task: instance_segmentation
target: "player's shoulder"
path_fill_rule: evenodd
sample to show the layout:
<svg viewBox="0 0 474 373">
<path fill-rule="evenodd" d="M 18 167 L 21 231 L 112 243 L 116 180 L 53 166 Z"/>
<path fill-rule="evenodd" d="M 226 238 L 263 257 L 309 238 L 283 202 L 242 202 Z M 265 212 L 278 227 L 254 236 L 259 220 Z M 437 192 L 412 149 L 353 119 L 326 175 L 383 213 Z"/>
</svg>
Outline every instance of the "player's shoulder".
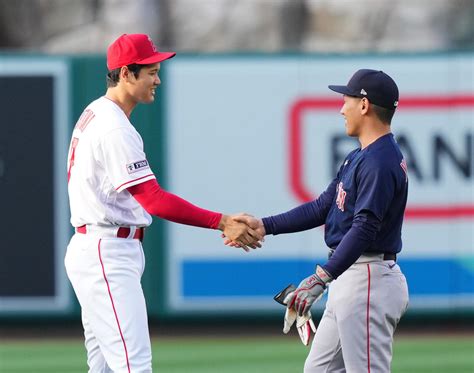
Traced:
<svg viewBox="0 0 474 373">
<path fill-rule="evenodd" d="M 104 96 L 102 96 L 91 103 L 86 109 L 91 111 L 94 115 L 94 120 L 96 123 L 95 128 L 98 133 L 104 135 L 112 131 L 118 130 L 129 131 L 134 131 L 134 129 L 126 115 L 119 106 L 109 99 Z"/>
<path fill-rule="evenodd" d="M 403 155 L 392 133 L 383 136 L 367 147 L 363 155 L 363 162 L 367 165 L 373 168 L 389 168 L 393 166 L 398 166 L 403 159 Z"/>
</svg>

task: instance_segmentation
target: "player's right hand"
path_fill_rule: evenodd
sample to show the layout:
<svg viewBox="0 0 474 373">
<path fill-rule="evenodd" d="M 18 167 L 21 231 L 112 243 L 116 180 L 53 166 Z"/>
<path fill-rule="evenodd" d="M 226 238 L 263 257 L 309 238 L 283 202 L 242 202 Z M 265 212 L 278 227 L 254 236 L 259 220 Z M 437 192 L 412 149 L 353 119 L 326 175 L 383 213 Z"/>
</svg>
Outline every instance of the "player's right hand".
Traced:
<svg viewBox="0 0 474 373">
<path fill-rule="evenodd" d="M 259 246 L 255 245 L 248 245 L 253 248 L 261 247 L 261 242 L 264 242 L 264 236 L 266 235 L 265 228 L 261 219 L 256 218 L 250 214 L 244 213 L 232 215 L 232 219 L 238 222 L 246 224 L 250 228 L 255 232 L 254 238 L 258 239 L 259 243 Z M 238 242 L 232 240 L 223 233 L 222 238 L 224 238 L 224 244 L 228 246 L 235 247 L 242 247 Z"/>
<path fill-rule="evenodd" d="M 233 216 L 223 215 L 219 224 L 219 229 L 223 230 L 223 236 L 227 237 L 225 238 L 234 244 L 230 246 L 235 246 L 243 248 L 245 251 L 249 251 L 249 247 L 253 249 L 262 247 L 260 242 L 263 238 L 263 235 L 259 232 L 248 225 L 244 222 L 238 220 Z"/>
</svg>

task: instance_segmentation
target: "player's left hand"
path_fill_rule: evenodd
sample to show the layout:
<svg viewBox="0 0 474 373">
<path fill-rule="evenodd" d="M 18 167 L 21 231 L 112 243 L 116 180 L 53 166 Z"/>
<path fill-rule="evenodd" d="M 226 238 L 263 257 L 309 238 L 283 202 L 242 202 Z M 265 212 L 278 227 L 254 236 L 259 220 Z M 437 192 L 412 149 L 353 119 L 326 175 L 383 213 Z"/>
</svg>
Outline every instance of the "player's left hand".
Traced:
<svg viewBox="0 0 474 373">
<path fill-rule="evenodd" d="M 284 302 L 288 308 L 293 308 L 299 316 L 307 315 L 312 305 L 321 298 L 326 288 L 326 284 L 332 281 L 332 277 L 321 267 L 318 265 L 316 268 L 316 272 L 303 280 L 295 291 L 290 293 L 285 297 Z"/>
</svg>

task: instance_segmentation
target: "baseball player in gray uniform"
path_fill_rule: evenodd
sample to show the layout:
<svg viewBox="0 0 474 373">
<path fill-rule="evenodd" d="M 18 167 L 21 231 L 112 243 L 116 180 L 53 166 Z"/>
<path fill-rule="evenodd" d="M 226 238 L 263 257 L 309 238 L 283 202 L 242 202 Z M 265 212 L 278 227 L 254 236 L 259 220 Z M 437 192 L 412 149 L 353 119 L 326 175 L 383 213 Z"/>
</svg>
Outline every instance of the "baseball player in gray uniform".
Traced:
<svg viewBox="0 0 474 373">
<path fill-rule="evenodd" d="M 287 289 L 275 298 L 287 306 L 284 333 L 296 321 L 303 343 L 308 343 L 313 327 L 309 312 L 313 303 L 319 299 L 329 286 L 328 301 L 304 366 L 305 373 L 342 372 L 362 373 L 389 372 L 392 358 L 392 347 L 394 331 L 408 304 L 408 292 L 406 280 L 396 262 L 398 253 L 402 250 L 401 231 L 408 191 L 407 165 L 391 131 L 391 121 L 398 105 L 399 93 L 397 85 L 391 77 L 381 71 L 362 69 L 354 74 L 347 85 L 328 87 L 344 95 L 341 113 L 344 117 L 347 135 L 358 138 L 361 145 L 346 156 L 335 178 L 318 198 L 285 213 L 264 218 L 240 217 L 238 221 L 245 221 L 264 235 L 297 232 L 325 225 L 325 241 L 329 249 L 329 259 L 325 264 L 316 266 L 315 272 L 302 281 L 299 286 Z M 234 245 L 227 239 L 226 244 Z"/>
<path fill-rule="evenodd" d="M 239 243 L 245 249 L 260 247 L 260 234 L 243 223 L 233 220 L 230 216 L 202 209 L 162 189 L 150 167 L 143 149 L 142 138 L 130 122 L 130 116 L 137 103 L 150 103 L 154 101 L 157 88 L 161 82 L 158 76 L 161 62 L 175 56 L 174 52 L 159 52 L 147 34 L 124 34 L 111 44 L 107 52 L 107 93 L 91 103 L 84 111 L 77 122 L 72 135 L 67 166 L 71 222 L 76 232 L 69 243 L 65 259 L 66 270 L 80 304 L 90 373 L 116 372 L 139 373 L 152 372 L 152 359 L 145 301 L 140 281 L 145 265 L 145 259 L 141 243 L 144 233 L 144 228 L 151 224 L 151 214 L 174 222 L 223 231 L 224 235 Z"/>
</svg>

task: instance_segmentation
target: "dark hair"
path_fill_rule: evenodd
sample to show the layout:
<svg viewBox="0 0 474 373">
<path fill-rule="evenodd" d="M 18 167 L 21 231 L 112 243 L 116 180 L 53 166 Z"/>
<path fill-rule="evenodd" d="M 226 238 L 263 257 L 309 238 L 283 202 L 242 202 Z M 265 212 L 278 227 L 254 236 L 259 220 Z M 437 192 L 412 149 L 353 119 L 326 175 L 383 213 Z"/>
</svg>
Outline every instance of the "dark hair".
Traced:
<svg viewBox="0 0 474 373">
<path fill-rule="evenodd" d="M 372 104 L 371 106 L 373 109 L 375 114 L 382 122 L 390 125 L 395 112 L 395 110 L 388 109 L 377 105 Z"/>
<path fill-rule="evenodd" d="M 107 73 L 106 81 L 107 83 L 107 88 L 114 87 L 116 86 L 120 79 L 120 75 L 121 67 L 116 69 L 115 69 Z M 129 64 L 131 65 L 127 65 L 127 69 L 134 74 L 135 78 L 138 78 L 140 72 L 143 67 L 149 66 L 150 65 Z"/>
</svg>

